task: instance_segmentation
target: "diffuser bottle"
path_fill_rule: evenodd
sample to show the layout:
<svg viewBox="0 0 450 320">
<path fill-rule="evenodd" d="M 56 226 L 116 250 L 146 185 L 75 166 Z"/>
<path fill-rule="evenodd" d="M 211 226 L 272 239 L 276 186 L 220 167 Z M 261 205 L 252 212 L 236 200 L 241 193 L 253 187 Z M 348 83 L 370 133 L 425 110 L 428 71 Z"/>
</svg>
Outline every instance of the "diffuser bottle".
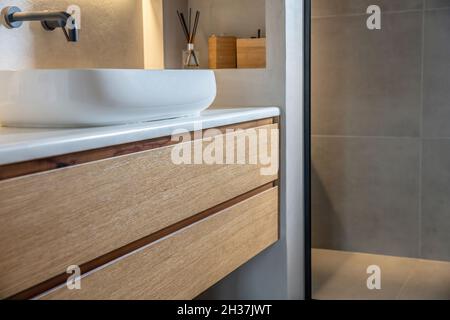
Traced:
<svg viewBox="0 0 450 320">
<path fill-rule="evenodd" d="M 199 69 L 200 67 L 199 52 L 195 50 L 195 47 L 193 43 L 188 43 L 187 46 L 186 50 L 183 50 L 182 54 L 182 58 L 183 68 L 186 69 Z"/>
</svg>

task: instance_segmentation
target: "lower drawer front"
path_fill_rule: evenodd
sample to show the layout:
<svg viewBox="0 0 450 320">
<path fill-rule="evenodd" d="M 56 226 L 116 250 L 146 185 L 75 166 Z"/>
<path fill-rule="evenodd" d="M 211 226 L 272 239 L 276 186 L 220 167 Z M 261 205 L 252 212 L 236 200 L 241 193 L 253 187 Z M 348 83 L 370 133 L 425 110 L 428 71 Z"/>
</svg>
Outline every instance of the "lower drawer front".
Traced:
<svg viewBox="0 0 450 320">
<path fill-rule="evenodd" d="M 81 278 L 81 290 L 69 290 L 65 285 L 39 297 L 43 299 L 186 299 L 193 299 L 253 257 L 277 241 L 279 236 L 278 188 L 273 188 L 207 218 L 155 243 L 141 249 L 104 267 L 92 272 Z"/>
</svg>

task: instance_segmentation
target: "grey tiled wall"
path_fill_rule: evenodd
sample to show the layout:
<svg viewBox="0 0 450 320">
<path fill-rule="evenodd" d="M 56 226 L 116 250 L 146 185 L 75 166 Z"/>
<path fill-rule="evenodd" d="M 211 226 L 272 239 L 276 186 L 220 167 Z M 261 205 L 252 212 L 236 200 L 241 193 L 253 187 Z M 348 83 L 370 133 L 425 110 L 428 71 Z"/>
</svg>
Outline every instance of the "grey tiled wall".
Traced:
<svg viewBox="0 0 450 320">
<path fill-rule="evenodd" d="M 313 243 L 314 247 L 450 261 L 450 0 L 313 0 L 312 58 L 313 172 Z M 366 8 L 373 3 L 382 7 L 382 30 L 371 31 L 366 28 Z"/>
</svg>

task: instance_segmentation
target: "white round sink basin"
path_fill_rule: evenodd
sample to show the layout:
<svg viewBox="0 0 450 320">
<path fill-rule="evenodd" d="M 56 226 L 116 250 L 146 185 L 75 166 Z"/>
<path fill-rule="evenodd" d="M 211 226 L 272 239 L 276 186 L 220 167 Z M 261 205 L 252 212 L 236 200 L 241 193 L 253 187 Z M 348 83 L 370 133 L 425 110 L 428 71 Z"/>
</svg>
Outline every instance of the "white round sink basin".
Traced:
<svg viewBox="0 0 450 320">
<path fill-rule="evenodd" d="M 4 126 L 23 127 L 83 127 L 113 125 L 158 120 L 197 115 L 212 104 L 216 96 L 216 83 L 213 70 L 166 70 L 162 71 L 140 70 L 90 69 L 92 70 L 42 70 L 0 71 L 0 124 Z"/>
</svg>

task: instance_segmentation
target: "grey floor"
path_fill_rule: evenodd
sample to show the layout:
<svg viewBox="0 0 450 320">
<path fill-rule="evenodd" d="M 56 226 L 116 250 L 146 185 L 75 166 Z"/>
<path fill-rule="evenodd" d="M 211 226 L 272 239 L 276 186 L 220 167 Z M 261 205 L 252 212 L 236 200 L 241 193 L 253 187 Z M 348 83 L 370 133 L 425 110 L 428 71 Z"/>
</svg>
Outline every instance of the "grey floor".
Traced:
<svg viewBox="0 0 450 320">
<path fill-rule="evenodd" d="M 446 300 L 450 300 L 450 262 L 444 262 L 396 257 L 337 251 L 313 249 L 313 298 L 319 300 Z M 367 268 L 373 265 L 379 266 L 381 270 L 381 290 L 368 290 L 367 285 L 367 280 L 370 275 L 367 272 Z"/>
</svg>

